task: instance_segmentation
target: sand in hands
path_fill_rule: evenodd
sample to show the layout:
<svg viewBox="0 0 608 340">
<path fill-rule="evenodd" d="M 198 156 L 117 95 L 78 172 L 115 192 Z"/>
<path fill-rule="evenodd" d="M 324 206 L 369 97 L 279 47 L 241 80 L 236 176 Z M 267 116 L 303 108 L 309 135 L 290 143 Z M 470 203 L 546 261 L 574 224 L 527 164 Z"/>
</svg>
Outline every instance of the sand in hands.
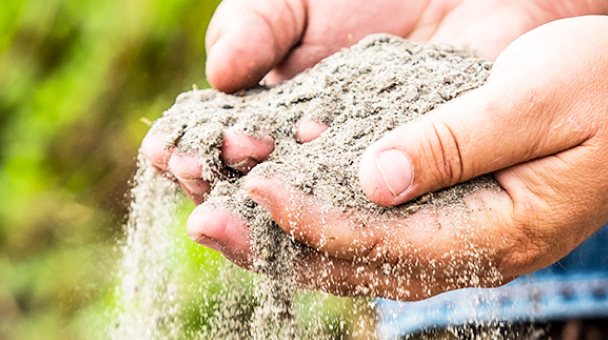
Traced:
<svg viewBox="0 0 608 340">
<path fill-rule="evenodd" d="M 248 198 L 242 186 L 244 176 L 222 162 L 220 153 L 224 132 L 230 128 L 244 131 L 253 137 L 264 138 L 271 135 L 276 148 L 267 160 L 252 170 L 251 174 L 258 176 L 277 175 L 296 188 L 325 206 L 376 218 L 404 217 L 421 209 L 450 205 L 465 207 L 462 198 L 480 188 L 501 189 L 490 176 L 481 177 L 392 208 L 380 207 L 369 201 L 359 186 L 357 171 L 361 155 L 368 146 L 396 127 L 414 121 L 426 113 L 467 91 L 482 86 L 490 73 L 491 63 L 475 57 L 470 51 L 446 45 L 416 44 L 388 35 L 372 35 L 353 46 L 323 60 L 313 68 L 275 87 L 261 87 L 230 95 L 211 90 L 195 90 L 181 94 L 174 105 L 152 126 L 152 132 L 168 133 L 167 146 L 176 146 L 175 152 L 199 155 L 202 167 L 201 178 L 213 182 L 213 189 L 202 205 L 234 211 L 249 221 L 255 255 L 255 270 L 261 274 L 256 290 L 259 305 L 256 309 L 251 326 L 253 339 L 279 339 L 310 338 L 308 327 L 298 327 L 293 316 L 292 297 L 297 286 L 293 265 L 304 246 L 285 233 L 273 222 L 268 213 Z M 310 143 L 301 144 L 296 141 L 295 134 L 298 122 L 312 120 L 327 123 L 331 127 Z"/>
</svg>

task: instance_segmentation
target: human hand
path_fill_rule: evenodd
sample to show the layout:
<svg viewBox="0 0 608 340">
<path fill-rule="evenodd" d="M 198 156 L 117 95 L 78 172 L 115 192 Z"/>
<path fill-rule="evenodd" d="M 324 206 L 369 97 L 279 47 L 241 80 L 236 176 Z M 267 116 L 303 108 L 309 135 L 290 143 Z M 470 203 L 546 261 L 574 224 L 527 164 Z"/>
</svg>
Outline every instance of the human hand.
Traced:
<svg viewBox="0 0 608 340">
<path fill-rule="evenodd" d="M 372 2 L 367 1 L 275 0 L 260 1 L 226 0 L 218 8 L 209 26 L 207 37 L 207 76 L 212 85 L 220 91 L 231 92 L 255 85 L 264 77 L 266 82 L 272 84 L 291 77 L 340 49 L 355 43 L 370 33 L 383 32 L 415 40 L 471 45 L 483 57 L 493 60 L 504 47 L 521 34 L 543 23 L 563 17 L 601 12 L 601 2 L 551 1 L 540 0 L 528 1 L 471 0 L 409 1 L 384 0 Z M 176 179 L 193 202 L 200 205 L 211 188 L 210 182 L 201 179 L 201 168 L 198 158 L 191 155 L 173 154 L 172 149 L 165 149 L 166 135 L 161 133 L 151 133 L 143 140 L 141 152 L 161 171 Z M 260 139 L 253 138 L 238 130 L 230 129 L 225 133 L 221 152 L 225 164 L 244 173 L 266 158 L 273 150 L 272 136 Z M 297 138 L 302 142 L 313 140 L 328 127 L 324 123 L 306 121 L 299 124 Z"/>
<path fill-rule="evenodd" d="M 354 215 L 335 210 L 322 209 L 318 203 L 284 184 L 280 178 L 247 177 L 246 185 L 252 199 L 270 211 L 274 219 L 284 230 L 311 247 L 298 264 L 299 280 L 306 285 L 343 295 L 371 295 L 396 299 L 418 299 L 463 286 L 493 286 L 546 266 L 560 259 L 608 221 L 608 174 L 604 171 L 608 163 L 608 118 L 606 104 L 608 97 L 608 43 L 602 41 L 608 31 L 608 17 L 580 17 L 547 24 L 523 36 L 510 45 L 496 62 L 487 84 L 435 110 L 416 123 L 404 126 L 390 133 L 368 149 L 361 160 L 360 177 L 362 188 L 371 200 L 381 205 L 396 205 L 426 193 L 490 172 L 506 191 L 481 190 L 465 198 L 466 211 L 451 207 L 420 211 L 407 218 L 389 220 L 377 219 L 365 228 L 350 228 L 357 221 Z M 195 210 L 188 223 L 189 234 L 205 234 L 234 257 L 247 261 L 250 257 L 247 246 L 234 251 L 240 240 L 248 239 L 245 221 L 232 217 L 210 218 L 215 212 Z M 389 151 L 390 160 L 380 156 L 381 151 Z M 305 212 L 295 216 L 294 211 Z"/>
<path fill-rule="evenodd" d="M 257 84 L 268 71 L 273 68 L 267 78 L 268 82 L 274 83 L 292 76 L 342 48 L 351 45 L 370 33 L 385 32 L 402 35 L 409 30 L 424 3 L 383 0 L 379 2 L 359 1 L 355 4 L 347 1 L 328 1 L 272 0 L 264 1 L 226 0 L 219 6 L 209 26 L 207 36 L 207 77 L 216 89 L 226 92 L 231 92 Z M 201 167 L 198 156 L 174 153 L 172 148 L 166 149 L 166 134 L 151 131 L 143 141 L 141 151 L 159 171 L 178 181 L 189 198 L 197 205 L 203 202 L 206 194 L 211 190 L 211 183 L 201 179 Z M 224 163 L 244 174 L 267 157 L 274 149 L 273 138 L 269 135 L 261 139 L 255 139 L 238 130 L 229 129 L 225 132 L 221 152 Z M 319 135 L 329 126 L 315 121 L 299 122 L 297 137 L 299 142 L 309 142 Z"/>
</svg>

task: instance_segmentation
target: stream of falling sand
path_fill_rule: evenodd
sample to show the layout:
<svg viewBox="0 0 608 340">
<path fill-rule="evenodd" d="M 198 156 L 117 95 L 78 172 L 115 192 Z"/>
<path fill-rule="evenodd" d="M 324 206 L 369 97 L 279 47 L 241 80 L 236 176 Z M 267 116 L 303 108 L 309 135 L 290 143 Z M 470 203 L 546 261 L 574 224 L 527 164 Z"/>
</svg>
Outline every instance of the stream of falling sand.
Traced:
<svg viewBox="0 0 608 340">
<path fill-rule="evenodd" d="M 179 318 L 182 308 L 178 294 L 181 283 L 174 280 L 181 267 L 174 252 L 179 245 L 170 229 L 176 224 L 176 208 L 179 201 L 177 186 L 159 175 L 141 155 L 138 160 L 139 167 L 134 179 L 129 217 L 125 232 L 126 238 L 122 247 L 123 256 L 119 271 L 120 282 L 117 287 L 118 307 L 113 316 L 114 321 L 109 331 L 111 340 L 130 340 L 134 339 L 157 340 L 168 340 L 189 338 L 237 340 L 242 339 L 294 339 L 298 337 L 291 304 L 293 291 L 293 285 L 276 285 L 281 280 L 288 280 L 292 273 L 284 268 L 272 268 L 267 261 L 278 254 L 267 253 L 261 257 L 260 270 L 267 274 L 256 278 L 256 296 L 246 293 L 238 277 L 237 269 L 227 264 L 220 264 L 219 280 L 224 283 L 224 292 L 213 297 L 220 304 L 211 317 L 211 326 L 195 334 L 185 334 L 184 321 Z M 272 233 L 281 233 L 278 246 L 290 250 L 291 240 L 275 224 Z M 312 320 L 307 327 L 308 335 L 320 327 L 320 320 Z M 252 304 L 252 297 L 258 300 L 253 317 L 245 306 Z M 270 218 L 262 214 L 258 217 L 271 226 Z M 320 339 L 324 336 L 318 332 L 316 338 Z"/>
<path fill-rule="evenodd" d="M 170 229 L 177 223 L 175 214 L 179 198 L 177 186 L 157 173 L 141 155 L 138 160 L 139 167 L 133 182 L 129 219 L 125 229 L 126 239 L 122 247 L 123 256 L 119 271 L 120 282 L 117 287 L 118 307 L 113 317 L 114 321 L 109 331 L 111 340 L 130 340 L 134 339 L 157 340 L 168 340 L 189 338 L 238 340 L 243 339 L 295 339 L 299 338 L 292 305 L 294 284 L 286 285 L 276 283 L 292 280 L 292 268 L 274 267 L 270 261 L 278 256 L 288 257 L 281 262 L 289 264 L 295 255 L 290 238 L 265 214 L 260 214 L 258 225 L 267 225 L 277 244 L 259 256 L 258 267 L 263 274 L 257 277 L 255 295 L 247 294 L 238 280 L 237 269 L 230 265 L 221 265 L 218 279 L 224 282 L 224 292 L 213 297 L 220 304 L 211 318 L 211 327 L 202 330 L 197 334 L 187 336 L 183 321 L 179 318 L 182 308 L 178 294 L 181 285 L 175 279 L 181 267 L 174 252 L 179 245 Z M 305 329 L 306 338 L 322 339 L 320 320 L 311 320 Z M 246 299 L 256 299 L 253 317 L 244 306 L 253 304 Z M 254 242 L 261 237 L 254 234 Z"/>
<path fill-rule="evenodd" d="M 126 240 L 123 246 L 123 257 L 119 272 L 120 282 L 117 293 L 119 301 L 117 315 L 110 331 L 110 339 L 115 340 L 140 339 L 162 340 L 178 339 L 181 334 L 181 323 L 176 317 L 180 307 L 175 303 L 177 290 L 176 283 L 172 279 L 178 266 L 172 266 L 175 260 L 172 256 L 175 242 L 167 227 L 175 224 L 175 210 L 177 199 L 177 187 L 169 181 L 162 179 L 141 155 L 138 161 L 139 167 L 134 179 L 129 219 L 126 228 Z"/>
</svg>

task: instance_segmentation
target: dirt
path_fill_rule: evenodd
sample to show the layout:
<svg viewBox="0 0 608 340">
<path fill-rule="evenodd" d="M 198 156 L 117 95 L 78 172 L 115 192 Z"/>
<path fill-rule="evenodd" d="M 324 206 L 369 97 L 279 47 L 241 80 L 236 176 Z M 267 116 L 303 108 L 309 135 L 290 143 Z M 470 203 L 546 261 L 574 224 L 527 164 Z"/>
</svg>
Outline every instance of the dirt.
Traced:
<svg viewBox="0 0 608 340">
<path fill-rule="evenodd" d="M 181 94 L 174 105 L 153 125 L 151 132 L 168 133 L 167 147 L 176 146 L 176 152 L 199 155 L 202 167 L 201 177 L 215 184 L 204 205 L 229 209 L 244 216 L 250 224 L 256 258 L 256 271 L 262 275 L 256 293 L 260 303 L 254 314 L 252 327 L 254 339 L 268 339 L 309 338 L 305 330 L 294 322 L 292 300 L 296 286 L 293 263 L 303 246 L 286 234 L 273 222 L 268 213 L 248 198 L 242 186 L 244 176 L 222 162 L 220 151 L 225 131 L 230 128 L 239 129 L 254 137 L 274 139 L 275 149 L 267 160 L 252 170 L 253 175 L 278 175 L 305 194 L 312 196 L 322 204 L 352 212 L 362 211 L 371 216 L 406 216 L 426 207 L 449 205 L 463 205 L 462 197 L 480 188 L 501 188 L 489 175 L 437 192 L 428 194 L 414 201 L 390 208 L 377 206 L 367 199 L 358 184 L 357 169 L 363 151 L 386 133 L 401 125 L 415 121 L 426 113 L 454 98 L 483 84 L 490 73 L 491 63 L 475 57 L 471 51 L 446 45 L 416 44 L 389 35 L 374 35 L 322 61 L 313 68 L 275 87 L 260 87 L 230 95 L 211 90 L 195 90 Z M 331 127 L 310 143 L 297 143 L 295 136 L 298 123 L 307 120 L 321 121 Z"/>
<path fill-rule="evenodd" d="M 172 280 L 177 271 L 172 249 L 175 245 L 169 227 L 175 223 L 174 211 L 178 201 L 177 188 L 174 184 L 162 179 L 147 162 L 141 155 L 138 160 L 139 168 L 135 177 L 129 220 L 125 229 L 126 239 L 122 245 L 123 257 L 119 267 L 119 284 L 116 288 L 118 295 L 116 304 L 118 310 L 112 311 L 114 322 L 108 333 L 111 340 L 143 339 L 177 339 L 182 330 L 182 325 L 174 321 L 181 306 L 175 301 L 176 285 Z"/>
</svg>

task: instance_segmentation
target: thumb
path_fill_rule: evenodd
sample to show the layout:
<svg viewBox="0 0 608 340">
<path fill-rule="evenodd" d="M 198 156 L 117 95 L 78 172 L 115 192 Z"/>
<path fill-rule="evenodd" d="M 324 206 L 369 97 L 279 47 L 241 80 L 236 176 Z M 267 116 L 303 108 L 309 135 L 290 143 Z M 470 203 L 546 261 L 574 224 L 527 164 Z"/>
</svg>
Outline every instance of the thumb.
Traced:
<svg viewBox="0 0 608 340">
<path fill-rule="evenodd" d="M 284 1 L 280 0 L 260 1 L 236 0 L 225 0 L 218 7 L 209 25 L 206 38 L 207 50 L 208 55 L 206 69 L 207 77 L 211 85 L 221 91 L 231 93 L 246 88 L 254 86 L 278 63 L 288 54 L 292 47 L 298 43 L 305 28 L 306 11 L 301 0 L 292 0 Z"/>
<path fill-rule="evenodd" d="M 556 94 L 558 87 L 543 81 L 545 88 L 540 90 L 532 81 L 528 86 L 507 76 L 485 85 L 434 110 L 421 119 L 402 126 L 384 136 L 365 151 L 360 162 L 359 177 L 363 191 L 375 203 L 386 206 L 398 205 L 427 193 L 451 186 L 469 179 L 517 164 L 556 153 L 574 147 L 590 137 L 581 129 L 576 129 L 568 115 L 563 113 L 565 104 Z"/>
</svg>

